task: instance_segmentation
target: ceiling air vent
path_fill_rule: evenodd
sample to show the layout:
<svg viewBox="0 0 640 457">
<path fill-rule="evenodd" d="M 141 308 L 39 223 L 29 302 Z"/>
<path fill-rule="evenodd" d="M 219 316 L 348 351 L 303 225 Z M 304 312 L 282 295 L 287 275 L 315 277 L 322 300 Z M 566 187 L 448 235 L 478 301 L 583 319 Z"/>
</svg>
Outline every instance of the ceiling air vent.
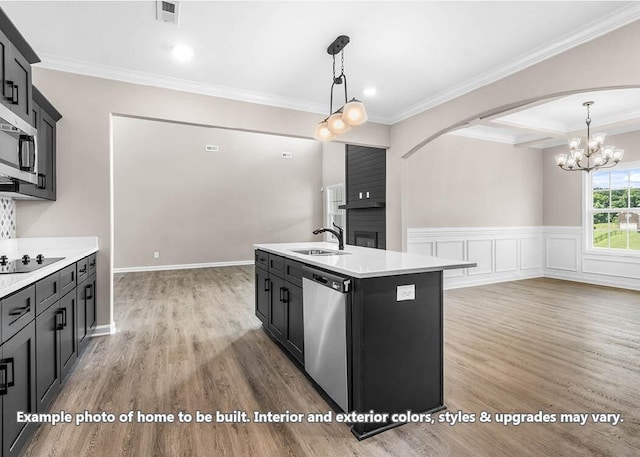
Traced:
<svg viewBox="0 0 640 457">
<path fill-rule="evenodd" d="M 178 24 L 179 18 L 179 2 L 175 1 L 169 1 L 158 0 L 156 3 L 156 17 L 158 21 L 167 22 L 175 24 Z"/>
</svg>

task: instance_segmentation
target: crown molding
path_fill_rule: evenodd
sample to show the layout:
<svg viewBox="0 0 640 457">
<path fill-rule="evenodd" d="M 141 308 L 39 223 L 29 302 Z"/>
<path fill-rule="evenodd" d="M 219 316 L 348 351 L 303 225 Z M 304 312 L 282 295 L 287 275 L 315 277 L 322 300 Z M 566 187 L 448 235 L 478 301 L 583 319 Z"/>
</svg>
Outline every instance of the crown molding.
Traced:
<svg viewBox="0 0 640 457">
<path fill-rule="evenodd" d="M 633 22 L 640 19 L 640 2 L 634 2 L 629 5 L 618 9 L 604 16 L 599 20 L 593 21 L 580 30 L 573 31 L 550 44 L 541 46 L 487 72 L 481 74 L 476 77 L 454 86 L 396 113 L 391 116 L 391 123 L 394 124 L 454 99 L 472 91 L 497 81 L 580 45 L 604 35 Z"/>
<path fill-rule="evenodd" d="M 35 65 L 41 68 L 124 82 L 187 92 L 251 103 L 318 114 L 326 117 L 326 106 L 257 92 L 210 84 L 166 76 L 79 60 L 48 54 L 40 54 L 42 61 Z M 369 121 L 387 125 L 391 123 L 390 119 L 381 117 L 369 116 Z"/>
</svg>

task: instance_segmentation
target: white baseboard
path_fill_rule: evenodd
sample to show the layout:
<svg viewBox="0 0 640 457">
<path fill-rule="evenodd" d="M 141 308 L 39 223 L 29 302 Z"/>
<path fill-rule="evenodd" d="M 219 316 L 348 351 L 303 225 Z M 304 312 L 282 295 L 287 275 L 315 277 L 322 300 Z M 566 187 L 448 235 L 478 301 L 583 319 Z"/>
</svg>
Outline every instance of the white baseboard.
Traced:
<svg viewBox="0 0 640 457">
<path fill-rule="evenodd" d="M 111 335 L 116 333 L 116 329 L 115 322 L 111 322 L 113 323 L 106 325 L 102 325 L 96 326 L 94 330 L 90 336 L 92 337 L 105 336 Z"/>
<path fill-rule="evenodd" d="M 133 267 L 114 268 L 112 273 L 148 272 L 151 271 L 157 271 L 180 270 L 187 269 L 210 268 L 233 266 L 253 265 L 255 260 L 243 260 L 241 261 L 217 262 L 203 263 L 187 264 L 143 266 Z"/>
</svg>

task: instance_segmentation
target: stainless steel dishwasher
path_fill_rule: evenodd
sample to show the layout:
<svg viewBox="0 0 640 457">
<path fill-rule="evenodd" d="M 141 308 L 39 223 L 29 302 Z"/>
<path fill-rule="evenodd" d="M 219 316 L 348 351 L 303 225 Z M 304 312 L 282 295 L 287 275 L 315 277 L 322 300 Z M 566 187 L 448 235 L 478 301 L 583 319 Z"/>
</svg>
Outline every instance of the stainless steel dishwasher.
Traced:
<svg viewBox="0 0 640 457">
<path fill-rule="evenodd" d="M 314 380 L 344 411 L 348 411 L 349 404 L 348 393 L 347 366 L 347 306 L 351 281 L 346 278 L 305 266 L 303 270 L 303 304 L 304 326 L 304 356 L 305 370 Z"/>
</svg>

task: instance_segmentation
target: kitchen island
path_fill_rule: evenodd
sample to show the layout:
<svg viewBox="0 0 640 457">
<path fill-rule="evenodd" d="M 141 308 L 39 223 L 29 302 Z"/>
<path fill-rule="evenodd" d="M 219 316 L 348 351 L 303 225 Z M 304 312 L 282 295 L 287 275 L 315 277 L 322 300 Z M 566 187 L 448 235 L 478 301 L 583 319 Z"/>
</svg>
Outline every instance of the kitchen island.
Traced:
<svg viewBox="0 0 640 457">
<path fill-rule="evenodd" d="M 255 244 L 256 284 L 256 315 L 262 322 L 266 333 L 294 358 L 320 391 L 333 402 L 334 408 L 349 412 L 390 414 L 385 420 L 352 423 L 352 432 L 361 440 L 404 422 L 390 419 L 393 413 L 428 413 L 443 409 L 443 270 L 474 267 L 475 263 L 346 245 L 342 252 L 332 243 Z"/>
</svg>

